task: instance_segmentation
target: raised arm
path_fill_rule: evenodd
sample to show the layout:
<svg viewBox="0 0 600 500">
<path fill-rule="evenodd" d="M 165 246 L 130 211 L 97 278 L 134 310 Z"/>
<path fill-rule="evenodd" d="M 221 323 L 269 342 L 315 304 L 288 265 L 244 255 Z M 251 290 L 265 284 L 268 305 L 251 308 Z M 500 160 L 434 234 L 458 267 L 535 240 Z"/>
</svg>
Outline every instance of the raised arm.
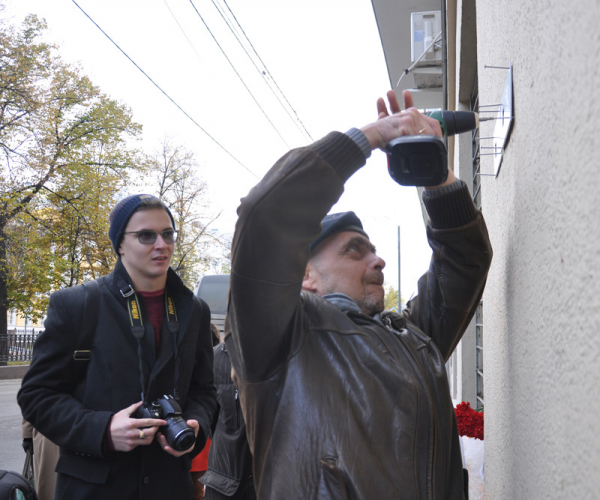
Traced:
<svg viewBox="0 0 600 500">
<path fill-rule="evenodd" d="M 415 323 L 424 332 L 431 337 L 447 360 L 460 340 L 474 313 L 482 295 L 492 257 L 492 250 L 483 216 L 474 206 L 465 183 L 460 180 L 437 191 L 425 190 L 423 199 L 430 216 L 430 222 L 427 228 L 428 241 L 432 249 L 432 256 L 429 270 L 420 279 L 418 285 L 418 295 L 408 303 L 403 313 L 407 319 Z"/>
<path fill-rule="evenodd" d="M 344 181 L 366 161 L 360 149 L 349 137 L 340 133 L 333 133 L 308 147 L 292 151 L 279 160 L 258 185 L 243 199 L 238 211 L 239 216 L 232 247 L 232 265 L 230 294 L 225 334 L 233 366 L 242 377 L 249 381 L 265 380 L 281 366 L 299 347 L 302 339 L 298 337 L 304 319 L 301 314 L 300 301 L 301 285 L 308 259 L 310 242 L 319 235 L 321 220 L 342 194 Z"/>
<path fill-rule="evenodd" d="M 404 98 L 409 109 L 401 112 L 394 93 L 389 94 L 391 114 L 382 100 L 378 101 L 379 120 L 362 128 L 362 134 L 356 129 L 348 135 L 334 132 L 310 146 L 292 151 L 283 157 L 251 191 L 238 208 L 238 220 L 232 248 L 232 264 L 231 285 L 226 335 L 233 366 L 244 379 L 251 382 L 265 380 L 302 346 L 302 322 L 306 321 L 301 312 L 300 291 L 309 255 L 309 244 L 320 234 L 320 222 L 342 194 L 345 181 L 364 164 L 372 148 L 384 149 L 387 142 L 397 137 L 427 132 L 440 134 L 439 123 L 413 109 L 410 94 Z"/>
<path fill-rule="evenodd" d="M 463 334 L 480 300 L 491 261 L 492 251 L 483 216 L 475 207 L 465 183 L 456 179 L 453 172 L 449 170 L 447 180 L 441 185 L 427 187 L 423 194 L 423 200 L 430 217 L 427 232 L 429 242 L 433 252 L 429 270 L 419 281 L 417 297 L 409 302 L 402 314 L 432 338 L 447 360 Z M 415 124 L 409 133 L 414 134 L 415 128 L 420 127 L 417 133 L 442 135 L 438 121 L 424 116 L 415 109 L 410 91 L 403 91 L 406 111 L 402 112 L 413 119 Z M 371 125 L 362 129 L 372 145 L 383 148 L 389 140 L 388 136 L 381 138 Z M 394 91 L 388 91 L 388 97 L 391 113 L 400 114 L 400 107 Z M 383 99 L 377 101 L 379 123 L 390 115 Z"/>
</svg>

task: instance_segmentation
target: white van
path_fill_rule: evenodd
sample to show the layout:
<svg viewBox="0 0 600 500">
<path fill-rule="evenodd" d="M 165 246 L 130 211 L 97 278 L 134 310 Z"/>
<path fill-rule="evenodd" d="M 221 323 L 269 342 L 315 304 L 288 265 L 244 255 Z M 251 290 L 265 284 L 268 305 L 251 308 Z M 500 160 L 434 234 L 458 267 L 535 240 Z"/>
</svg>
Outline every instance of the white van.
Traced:
<svg viewBox="0 0 600 500">
<path fill-rule="evenodd" d="M 230 275 L 209 275 L 202 277 L 195 292 L 197 296 L 203 299 L 208 305 L 211 311 L 211 320 L 213 324 L 218 327 L 222 338 L 224 333 L 224 324 L 227 307 Z"/>
</svg>

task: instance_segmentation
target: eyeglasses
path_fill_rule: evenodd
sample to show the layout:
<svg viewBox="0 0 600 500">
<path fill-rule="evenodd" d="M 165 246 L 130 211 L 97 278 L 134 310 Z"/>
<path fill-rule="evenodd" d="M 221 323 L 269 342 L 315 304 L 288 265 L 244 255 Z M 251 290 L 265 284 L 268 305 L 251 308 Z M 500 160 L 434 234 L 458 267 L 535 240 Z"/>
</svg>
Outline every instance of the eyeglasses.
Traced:
<svg viewBox="0 0 600 500">
<path fill-rule="evenodd" d="M 127 232 L 122 233 L 125 234 L 136 234 L 139 242 L 142 244 L 147 245 L 154 244 L 157 239 L 159 233 L 166 244 L 174 244 L 177 239 L 177 231 L 172 229 L 168 229 L 161 232 L 157 231 L 150 230 L 146 230 Z"/>
</svg>

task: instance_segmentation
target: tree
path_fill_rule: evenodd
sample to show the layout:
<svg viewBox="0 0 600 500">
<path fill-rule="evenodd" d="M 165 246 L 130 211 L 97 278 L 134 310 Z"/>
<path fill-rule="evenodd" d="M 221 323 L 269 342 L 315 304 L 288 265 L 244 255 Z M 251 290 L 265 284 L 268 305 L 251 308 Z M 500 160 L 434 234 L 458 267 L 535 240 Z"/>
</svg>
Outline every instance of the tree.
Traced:
<svg viewBox="0 0 600 500">
<path fill-rule="evenodd" d="M 388 285 L 384 285 L 385 291 L 384 308 L 387 310 L 394 310 L 399 312 L 400 310 L 398 302 L 398 290 L 393 287 L 394 286 Z M 404 306 L 405 300 L 401 298 L 401 306 Z"/>
<path fill-rule="evenodd" d="M 0 332 L 6 331 L 6 312 L 9 307 L 25 312 L 43 309 L 50 290 L 78 283 L 85 274 L 96 275 L 96 268 L 107 269 L 111 260 L 110 243 L 105 235 L 109 207 L 113 205 L 113 198 L 126 181 L 128 170 L 134 167 L 135 154 L 127 145 L 127 139 L 139 133 L 141 127 L 133 122 L 128 108 L 106 96 L 75 68 L 64 63 L 56 54 L 56 48 L 40 41 L 40 36 L 45 28 L 44 22 L 31 15 L 26 18 L 21 28 L 0 25 L 0 146 L 3 175 L 0 181 Z M 87 271 L 82 273 L 82 263 L 85 259 Z"/>
<path fill-rule="evenodd" d="M 206 251 L 211 244 L 221 244 L 218 238 L 209 232 L 209 228 L 219 215 L 210 216 L 207 198 L 207 184 L 196 175 L 198 164 L 193 153 L 178 145 L 174 145 L 169 138 L 164 138 L 159 150 L 154 155 L 147 158 L 146 167 L 150 184 L 156 187 L 157 196 L 162 199 L 170 209 L 174 218 L 178 236 L 171 265 L 188 287 L 193 288 L 201 272 L 209 266 L 209 257 Z"/>
</svg>

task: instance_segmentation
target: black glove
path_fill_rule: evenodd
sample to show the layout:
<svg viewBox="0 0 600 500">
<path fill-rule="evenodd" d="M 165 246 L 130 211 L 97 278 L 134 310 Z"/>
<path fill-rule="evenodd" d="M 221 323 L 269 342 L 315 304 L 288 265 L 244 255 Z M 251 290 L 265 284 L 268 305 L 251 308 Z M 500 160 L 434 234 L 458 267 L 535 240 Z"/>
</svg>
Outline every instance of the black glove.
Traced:
<svg viewBox="0 0 600 500">
<path fill-rule="evenodd" d="M 24 438 L 22 444 L 23 450 L 24 448 L 25 453 L 28 453 L 30 450 L 32 456 L 34 453 L 33 443 L 33 439 L 31 438 Z"/>
</svg>

